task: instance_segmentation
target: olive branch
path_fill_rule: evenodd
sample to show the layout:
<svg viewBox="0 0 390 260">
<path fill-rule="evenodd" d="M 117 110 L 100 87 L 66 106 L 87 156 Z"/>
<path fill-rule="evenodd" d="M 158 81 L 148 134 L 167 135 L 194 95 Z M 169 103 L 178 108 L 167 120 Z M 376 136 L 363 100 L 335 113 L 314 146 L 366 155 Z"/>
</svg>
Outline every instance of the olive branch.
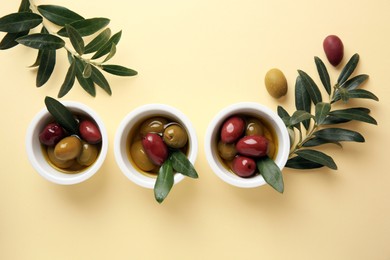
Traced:
<svg viewBox="0 0 390 260">
<path fill-rule="evenodd" d="M 111 20 L 101 17 L 87 19 L 76 13 L 64 7 L 55 5 L 35 5 L 34 0 L 22 0 L 18 12 L 7 15 L 0 18 L 0 31 L 7 33 L 0 42 L 0 50 L 4 50 L 12 48 L 20 44 L 38 50 L 36 61 L 29 67 L 37 69 L 36 86 L 41 87 L 49 80 L 54 70 L 56 60 L 57 50 L 65 48 L 70 66 L 58 93 L 59 98 L 65 96 L 73 87 L 76 79 L 84 90 L 89 94 L 94 97 L 96 96 L 95 84 L 100 87 L 110 95 L 112 94 L 111 87 L 108 81 L 101 71 L 118 76 L 133 76 L 138 75 L 136 71 L 120 65 L 106 64 L 116 53 L 118 44 L 121 38 L 122 32 L 120 31 L 112 35 L 110 30 L 107 26 Z M 41 29 L 39 33 L 31 32 L 31 30 L 41 25 Z M 93 36 L 87 44 L 84 37 Z M 69 47 L 66 41 L 70 42 L 71 47 Z M 52 28 L 58 29 L 55 32 Z"/>
</svg>

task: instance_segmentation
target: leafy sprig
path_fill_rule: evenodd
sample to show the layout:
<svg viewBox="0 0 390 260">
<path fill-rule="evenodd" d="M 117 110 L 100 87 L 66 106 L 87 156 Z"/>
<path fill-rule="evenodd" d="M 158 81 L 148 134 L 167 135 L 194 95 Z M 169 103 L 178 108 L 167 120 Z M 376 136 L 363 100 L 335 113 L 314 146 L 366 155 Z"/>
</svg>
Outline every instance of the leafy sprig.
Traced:
<svg viewBox="0 0 390 260">
<path fill-rule="evenodd" d="M 41 87 L 49 80 L 55 68 L 57 51 L 61 49 L 66 50 L 70 66 L 67 71 L 65 78 L 58 94 L 59 98 L 67 94 L 73 87 L 76 79 L 84 90 L 93 97 L 96 95 L 95 85 L 100 87 L 111 96 L 112 92 L 109 83 L 102 71 L 119 76 L 133 76 L 138 75 L 136 71 L 120 65 L 110 64 L 106 63 L 113 58 L 117 51 L 117 46 L 121 38 L 122 32 L 120 31 L 111 36 L 111 30 L 107 27 L 110 21 L 109 19 L 101 17 L 93 18 L 85 18 L 68 8 L 56 5 L 35 5 L 34 0 L 22 0 L 18 12 L 9 14 L 0 18 L 0 31 L 7 33 L 0 42 L 0 50 L 4 50 L 12 48 L 20 44 L 38 50 L 36 61 L 31 67 L 33 68 L 37 67 L 36 87 Z M 41 29 L 39 33 L 33 32 L 31 30 L 41 25 Z M 90 36 L 92 39 L 88 43 L 84 37 Z"/>
<path fill-rule="evenodd" d="M 298 169 L 311 169 L 325 167 L 336 170 L 337 166 L 332 157 L 315 148 L 324 144 L 335 144 L 342 147 L 341 142 L 351 141 L 352 142 L 365 142 L 364 138 L 359 132 L 341 127 L 339 125 L 352 121 L 358 121 L 367 123 L 377 125 L 377 121 L 371 116 L 369 108 L 359 107 L 338 108 L 334 106 L 341 101 L 347 106 L 350 99 L 368 99 L 379 101 L 378 97 L 371 92 L 360 88 L 363 83 L 368 79 L 368 75 L 362 74 L 356 76 L 352 76 L 359 62 L 359 54 L 354 54 L 350 59 L 342 70 L 332 89 L 331 84 L 331 80 L 326 67 L 320 58 L 315 57 L 315 63 L 322 84 L 328 96 L 328 102 L 323 101 L 321 92 L 318 86 L 310 76 L 302 70 L 298 70 L 298 75 L 295 86 L 295 103 L 296 111 L 291 115 L 280 105 L 277 109 L 278 115 L 282 118 L 290 134 L 291 146 L 289 158 L 286 167 Z"/>
</svg>

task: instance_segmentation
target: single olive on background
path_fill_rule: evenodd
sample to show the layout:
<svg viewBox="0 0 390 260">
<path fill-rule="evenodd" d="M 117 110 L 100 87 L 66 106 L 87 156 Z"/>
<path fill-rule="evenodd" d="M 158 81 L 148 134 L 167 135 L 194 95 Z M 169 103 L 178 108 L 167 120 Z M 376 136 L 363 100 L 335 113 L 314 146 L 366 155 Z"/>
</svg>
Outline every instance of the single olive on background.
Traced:
<svg viewBox="0 0 390 260">
<path fill-rule="evenodd" d="M 232 166 L 232 171 L 236 174 L 241 177 L 249 177 L 253 175 L 255 173 L 256 169 L 256 165 L 255 161 L 251 158 L 245 156 L 239 155 L 233 159 Z"/>
<path fill-rule="evenodd" d="M 188 140 L 188 136 L 187 133 L 180 125 L 176 124 L 172 124 L 165 129 L 163 135 L 163 140 L 165 144 L 172 148 L 181 148 L 185 146 Z"/>
<path fill-rule="evenodd" d="M 328 60 L 332 65 L 336 67 L 338 65 L 339 65 L 343 58 L 344 52 L 344 48 L 343 44 L 341 40 L 338 36 L 334 35 L 329 35 L 324 39 L 323 44 L 323 48 L 325 53 Z"/>
<path fill-rule="evenodd" d="M 237 116 L 233 116 L 229 118 L 223 123 L 220 133 L 220 137 L 222 141 L 226 143 L 230 143 L 234 142 L 244 133 L 245 129 L 245 122 L 242 117 Z"/>
<path fill-rule="evenodd" d="M 288 87 L 286 78 L 282 71 L 276 68 L 273 68 L 266 73 L 265 78 L 265 85 L 268 92 L 272 97 L 276 98 L 280 98 L 285 95 L 287 94 Z"/>
<path fill-rule="evenodd" d="M 158 134 L 152 133 L 147 133 L 142 139 L 142 144 L 145 151 L 148 156 L 153 163 L 158 166 L 161 166 L 168 157 L 168 149 L 166 145 Z"/>
<path fill-rule="evenodd" d="M 39 139 L 41 143 L 47 146 L 53 146 L 59 142 L 65 136 L 65 132 L 61 126 L 57 123 L 53 122 L 46 125 L 39 135 Z"/>
<path fill-rule="evenodd" d="M 57 143 L 54 149 L 54 155 L 57 159 L 65 161 L 68 160 L 74 159 L 80 155 L 82 149 L 82 145 L 81 141 L 78 137 L 74 136 L 69 136 L 62 139 L 62 140 Z"/>
</svg>

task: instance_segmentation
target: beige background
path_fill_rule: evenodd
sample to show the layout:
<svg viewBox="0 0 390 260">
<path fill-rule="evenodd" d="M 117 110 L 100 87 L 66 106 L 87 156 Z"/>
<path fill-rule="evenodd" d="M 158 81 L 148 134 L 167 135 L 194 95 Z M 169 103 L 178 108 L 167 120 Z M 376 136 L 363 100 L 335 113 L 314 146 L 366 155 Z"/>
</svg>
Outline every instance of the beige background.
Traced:
<svg viewBox="0 0 390 260">
<path fill-rule="evenodd" d="M 108 130 L 110 145 L 106 161 L 96 176 L 84 183 L 72 186 L 61 186 L 50 183 L 39 176 L 28 162 L 24 145 L 26 129 L 34 115 L 44 107 L 43 99 L 47 95 L 56 97 L 67 68 L 64 50 L 59 51 L 56 69 L 50 81 L 40 89 L 35 88 L 35 71 L 26 68 L 34 62 L 36 51 L 21 46 L 0 53 L 1 102 L 0 199 L 0 259 L 371 259 L 390 260 L 390 177 L 387 169 L 390 98 L 389 74 L 390 70 L 390 4 L 388 0 L 366 1 L 249 1 L 205 1 L 118 1 L 95 1 L 37 0 L 37 4 L 55 4 L 65 6 L 87 17 L 101 16 L 111 18 L 110 28 L 114 31 L 123 30 L 123 36 L 113 63 L 122 64 L 140 72 L 135 78 L 108 77 L 113 90 L 111 98 L 99 89 L 96 98 L 88 97 L 78 85 L 63 99 L 83 102 L 98 112 L 104 121 Z M 229 104 L 242 101 L 255 101 L 275 109 L 279 103 L 292 112 L 294 108 L 294 85 L 298 68 L 306 71 L 318 82 L 313 56 L 318 56 L 325 61 L 334 83 L 340 70 L 329 66 L 322 49 L 322 40 L 329 34 L 338 34 L 346 45 L 343 66 L 351 55 L 357 52 L 362 57 L 356 73 L 367 73 L 371 77 L 364 87 L 378 95 L 380 102 L 368 101 L 353 104 L 370 108 L 379 125 L 349 124 L 350 128 L 360 132 L 366 137 L 366 144 L 348 143 L 341 149 L 335 146 L 324 146 L 323 150 L 332 156 L 338 165 L 338 172 L 326 169 L 310 171 L 284 170 L 285 193 L 280 195 L 268 186 L 251 189 L 241 189 L 230 186 L 217 178 L 208 165 L 203 148 L 206 128 L 216 113 Z M 196 127 L 200 147 L 196 167 L 201 178 L 196 181 L 188 179 L 175 186 L 167 200 L 161 205 L 155 202 L 152 191 L 136 186 L 123 175 L 114 159 L 113 144 L 116 129 L 125 115 L 139 105 L 160 102 L 176 107 L 188 115 Z M 274 100 L 265 91 L 263 80 L 265 72 L 275 66 L 284 71 L 290 87 L 288 95 L 280 100 Z M 16 11 L 19 1 L 3 1 L 0 16 Z"/>
</svg>

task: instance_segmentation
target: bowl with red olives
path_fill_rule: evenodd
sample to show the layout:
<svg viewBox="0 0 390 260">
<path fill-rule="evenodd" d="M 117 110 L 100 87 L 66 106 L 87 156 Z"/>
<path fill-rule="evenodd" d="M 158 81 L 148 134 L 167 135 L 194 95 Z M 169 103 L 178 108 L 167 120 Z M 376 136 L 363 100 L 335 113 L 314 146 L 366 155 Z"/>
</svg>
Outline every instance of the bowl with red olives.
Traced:
<svg viewBox="0 0 390 260">
<path fill-rule="evenodd" d="M 114 143 L 114 153 L 118 165 L 127 178 L 140 186 L 151 189 L 155 189 L 155 194 L 157 194 L 159 189 L 156 184 L 159 180 L 160 172 L 174 172 L 166 178 L 171 180 L 171 186 L 180 182 L 186 176 L 197 178 L 197 174 L 193 167 L 197 156 L 198 148 L 198 142 L 194 126 L 185 114 L 173 107 L 163 104 L 148 104 L 139 107 L 130 112 L 122 121 L 119 126 L 116 133 Z M 164 171 L 167 168 L 172 170 Z M 157 195 L 156 199 L 160 202 Z"/>
<path fill-rule="evenodd" d="M 101 167 L 105 159 L 108 148 L 108 140 L 106 128 L 97 113 L 89 107 L 81 103 L 72 101 L 64 101 L 60 102 L 46 96 L 45 102 L 47 107 L 38 112 L 29 125 L 26 136 L 26 148 L 28 157 L 32 165 L 39 174 L 46 179 L 54 183 L 65 185 L 77 184 L 86 180 L 93 176 Z"/>
<path fill-rule="evenodd" d="M 258 162 L 270 159 L 281 171 L 288 159 L 290 144 L 289 135 L 283 122 L 277 114 L 270 109 L 260 104 L 252 102 L 244 102 L 231 105 L 221 110 L 212 120 L 207 129 L 205 139 L 205 151 L 208 162 L 210 166 L 218 177 L 230 184 L 238 187 L 247 188 L 257 187 L 266 184 L 261 172 Z"/>
</svg>

